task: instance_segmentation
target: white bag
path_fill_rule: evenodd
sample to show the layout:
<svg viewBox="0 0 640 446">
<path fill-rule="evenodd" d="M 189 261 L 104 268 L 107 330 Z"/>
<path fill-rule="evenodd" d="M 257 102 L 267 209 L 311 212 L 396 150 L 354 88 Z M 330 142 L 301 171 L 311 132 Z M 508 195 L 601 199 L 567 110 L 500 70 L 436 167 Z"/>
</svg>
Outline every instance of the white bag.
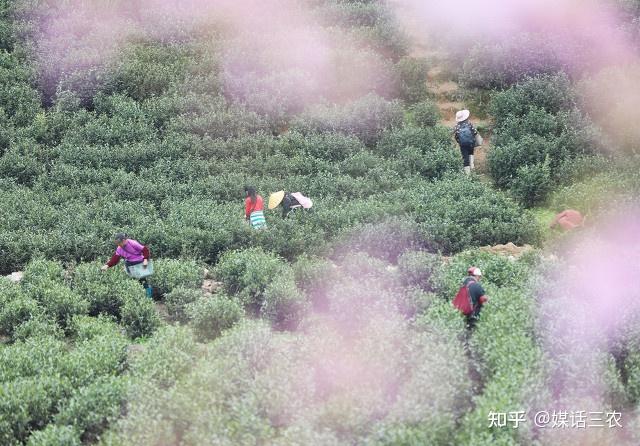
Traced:
<svg viewBox="0 0 640 446">
<path fill-rule="evenodd" d="M 483 140 L 482 136 L 478 133 L 477 132 L 475 139 L 475 147 L 482 146 L 483 142 Z"/>
</svg>

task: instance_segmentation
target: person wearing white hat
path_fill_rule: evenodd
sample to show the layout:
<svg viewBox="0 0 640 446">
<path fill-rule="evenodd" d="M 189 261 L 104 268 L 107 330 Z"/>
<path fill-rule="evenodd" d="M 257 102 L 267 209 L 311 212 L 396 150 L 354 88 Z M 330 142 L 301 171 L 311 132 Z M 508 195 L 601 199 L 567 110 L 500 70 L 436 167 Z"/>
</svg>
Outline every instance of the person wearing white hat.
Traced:
<svg viewBox="0 0 640 446">
<path fill-rule="evenodd" d="M 454 128 L 454 136 L 460 147 L 463 163 L 465 173 L 470 174 L 471 170 L 474 169 L 474 149 L 476 146 L 476 139 L 479 134 L 469 120 L 470 113 L 469 110 L 461 110 L 456 113 L 456 120 L 457 124 Z"/>
<path fill-rule="evenodd" d="M 483 274 L 480 268 L 471 266 L 468 270 L 468 275 L 463 282 L 463 286 L 467 287 L 473 308 L 473 312 L 467 316 L 467 324 L 469 328 L 473 328 L 478 320 L 481 309 L 484 303 L 485 303 L 489 300 L 485 293 L 484 289 L 480 283 Z"/>
</svg>

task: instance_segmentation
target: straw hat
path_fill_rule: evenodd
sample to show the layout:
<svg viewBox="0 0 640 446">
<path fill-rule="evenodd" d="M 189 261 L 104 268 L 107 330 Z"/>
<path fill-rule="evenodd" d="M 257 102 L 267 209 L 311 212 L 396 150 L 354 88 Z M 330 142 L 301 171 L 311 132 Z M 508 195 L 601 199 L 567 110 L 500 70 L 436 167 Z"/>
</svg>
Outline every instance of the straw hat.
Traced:
<svg viewBox="0 0 640 446">
<path fill-rule="evenodd" d="M 469 118 L 470 114 L 469 110 L 461 110 L 456 113 L 456 122 L 460 122 L 464 121 Z"/>
<path fill-rule="evenodd" d="M 268 206 L 269 209 L 273 209 L 277 207 L 282 201 L 285 195 L 284 189 L 280 191 L 272 193 L 269 197 Z"/>
</svg>

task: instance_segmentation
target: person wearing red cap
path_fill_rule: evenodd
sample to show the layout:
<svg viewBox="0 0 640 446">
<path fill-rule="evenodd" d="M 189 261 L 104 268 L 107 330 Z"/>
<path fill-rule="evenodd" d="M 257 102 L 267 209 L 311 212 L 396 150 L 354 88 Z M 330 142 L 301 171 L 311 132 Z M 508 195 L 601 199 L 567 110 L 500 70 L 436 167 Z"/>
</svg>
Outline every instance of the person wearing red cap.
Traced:
<svg viewBox="0 0 640 446">
<path fill-rule="evenodd" d="M 482 276 L 482 269 L 472 266 L 468 268 L 468 275 L 463 282 L 463 286 L 467 287 L 473 308 L 473 312 L 467 316 L 467 324 L 468 328 L 473 328 L 477 321 L 483 305 L 489 300 L 483 288 L 480 283 Z"/>
</svg>

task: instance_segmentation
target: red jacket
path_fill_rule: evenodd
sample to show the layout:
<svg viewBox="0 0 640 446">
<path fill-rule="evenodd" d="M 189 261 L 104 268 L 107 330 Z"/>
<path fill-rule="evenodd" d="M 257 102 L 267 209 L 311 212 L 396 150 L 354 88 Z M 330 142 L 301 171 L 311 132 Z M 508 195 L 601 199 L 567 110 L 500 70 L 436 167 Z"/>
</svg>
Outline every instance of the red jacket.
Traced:
<svg viewBox="0 0 640 446">
<path fill-rule="evenodd" d="M 255 211 L 263 211 L 264 209 L 263 199 L 259 194 L 256 197 L 255 203 L 252 202 L 251 197 L 247 197 L 245 200 L 245 216 L 248 220 L 251 213 Z"/>
</svg>

